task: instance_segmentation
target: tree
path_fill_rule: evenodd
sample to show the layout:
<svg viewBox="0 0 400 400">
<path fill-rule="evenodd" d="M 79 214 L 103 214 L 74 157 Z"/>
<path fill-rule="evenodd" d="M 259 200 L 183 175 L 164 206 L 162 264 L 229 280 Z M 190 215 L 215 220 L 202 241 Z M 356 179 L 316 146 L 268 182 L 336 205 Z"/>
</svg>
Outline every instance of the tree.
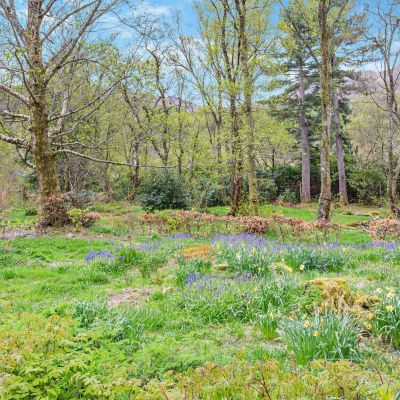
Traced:
<svg viewBox="0 0 400 400">
<path fill-rule="evenodd" d="M 387 194 L 390 211 L 395 218 L 400 218 L 400 210 L 398 206 L 397 186 L 397 182 L 400 172 L 400 158 L 398 146 L 397 146 L 400 122 L 400 112 L 398 104 L 398 91 L 400 80 L 400 69 L 398 64 L 400 57 L 400 50 L 398 47 L 398 42 L 400 35 L 400 3 L 396 0 L 390 0 L 384 3 L 379 0 L 375 8 L 369 10 L 370 14 L 371 20 L 375 28 L 371 35 L 367 34 L 366 37 L 371 45 L 371 49 L 376 55 L 375 59 L 378 59 L 379 78 L 376 80 L 377 90 L 370 88 L 369 91 L 372 98 L 376 105 L 384 110 L 387 116 L 387 132 L 386 136 L 387 158 Z"/>
<path fill-rule="evenodd" d="M 13 128 L 0 135 L 0 139 L 14 145 L 18 149 L 32 154 L 39 185 L 41 222 L 45 225 L 64 224 L 68 219 L 61 195 L 55 160 L 56 150 L 59 138 L 66 134 L 64 123 L 68 117 L 92 106 L 109 93 L 110 87 L 104 88 L 85 104 L 78 106 L 78 109 L 70 109 L 70 102 L 73 91 L 70 87 L 64 91 L 64 95 L 55 99 L 50 96 L 52 83 L 63 76 L 67 81 L 66 89 L 71 76 L 83 64 L 95 62 L 94 53 L 84 44 L 90 37 L 91 31 L 101 18 L 120 4 L 122 0 L 80 0 L 72 2 L 61 0 L 28 0 L 26 14 L 17 9 L 13 0 L 0 0 L 0 18 L 2 42 L 6 43 L 0 58 L 0 67 L 3 81 L 0 85 L 0 92 L 14 99 L 13 111 L 2 108 L 1 115 L 9 121 L 19 122 L 21 127 L 21 135 Z"/>
<path fill-rule="evenodd" d="M 282 71 L 277 71 L 284 74 L 284 79 L 279 82 L 287 87 L 286 93 L 289 100 L 294 98 L 298 103 L 295 105 L 290 102 L 290 106 L 296 106 L 300 142 L 302 171 L 302 178 L 300 194 L 300 202 L 307 203 L 311 201 L 311 179 L 310 128 L 307 116 L 306 91 L 311 90 L 310 86 L 314 84 L 314 80 L 312 77 L 315 73 L 315 66 L 308 50 L 307 46 L 302 39 L 290 26 L 293 13 L 290 9 L 290 7 L 299 7 L 299 4 L 294 2 L 289 4 L 289 9 L 283 11 L 282 19 L 279 25 L 282 32 L 280 39 L 281 48 L 278 57 L 283 59 Z M 305 34 L 307 29 L 307 21 L 299 21 L 295 21 L 299 30 Z M 314 45 L 309 44 L 309 46 L 314 47 Z M 293 74 L 294 78 L 290 79 Z"/>
<path fill-rule="evenodd" d="M 336 29 L 343 23 L 353 6 L 351 0 L 311 0 L 306 4 L 300 0 L 294 0 L 296 7 L 288 8 L 281 0 L 280 2 L 286 13 L 287 20 L 289 25 L 295 34 L 301 39 L 308 50 L 310 55 L 319 66 L 322 115 L 321 152 L 321 188 L 317 218 L 321 221 L 326 221 L 330 219 L 332 197 L 331 182 L 330 159 L 330 142 L 332 115 L 332 51 L 335 38 L 339 31 Z M 303 31 L 304 21 L 308 22 L 308 29 Z M 313 45 L 317 42 L 317 46 Z"/>
</svg>

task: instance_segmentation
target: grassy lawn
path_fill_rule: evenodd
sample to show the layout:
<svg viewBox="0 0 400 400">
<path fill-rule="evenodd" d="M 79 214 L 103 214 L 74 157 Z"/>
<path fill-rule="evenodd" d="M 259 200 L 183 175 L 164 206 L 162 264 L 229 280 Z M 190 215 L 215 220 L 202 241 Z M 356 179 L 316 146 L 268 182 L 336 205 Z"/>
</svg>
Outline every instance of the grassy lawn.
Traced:
<svg viewBox="0 0 400 400">
<path fill-rule="evenodd" d="M 61 232 L 41 237 L 20 238 L 1 242 L 0 250 L 0 399 L 259 399 L 394 399 L 400 388 L 400 312 L 398 304 L 400 285 L 394 277 L 400 274 L 400 246 L 370 246 L 369 236 L 357 228 L 344 229 L 340 237 L 341 245 L 271 242 L 272 235 L 242 238 L 231 235 L 212 243 L 210 238 L 147 236 L 137 221 L 141 209 L 121 204 L 95 206 L 104 217 L 88 230 Z M 336 221 L 342 224 L 367 220 L 381 210 L 352 207 L 335 211 Z M 315 215 L 315 207 L 298 209 L 263 205 L 262 216 L 277 214 L 311 221 Z M 35 217 L 25 217 L 22 209 L 11 212 L 12 224 L 28 227 Z M 224 214 L 227 208 L 213 208 L 212 212 Z"/>
</svg>

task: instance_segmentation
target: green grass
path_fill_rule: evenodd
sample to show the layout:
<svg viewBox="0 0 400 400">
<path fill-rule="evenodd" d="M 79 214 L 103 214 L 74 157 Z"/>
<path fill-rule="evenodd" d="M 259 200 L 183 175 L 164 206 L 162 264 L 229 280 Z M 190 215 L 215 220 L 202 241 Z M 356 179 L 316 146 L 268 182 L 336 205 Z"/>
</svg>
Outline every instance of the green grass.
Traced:
<svg viewBox="0 0 400 400">
<path fill-rule="evenodd" d="M 287 207 L 278 205 L 264 204 L 259 207 L 259 215 L 263 217 L 270 217 L 276 215 L 292 218 L 301 219 L 307 221 L 313 221 L 316 219 L 317 211 L 317 204 L 302 206 Z M 332 219 L 335 222 L 341 224 L 349 224 L 357 222 L 365 222 L 369 220 L 377 214 L 384 216 L 386 210 L 360 206 L 351 205 L 343 208 L 334 209 Z M 216 215 L 226 215 L 229 211 L 229 207 L 213 207 L 206 210 Z"/>
<path fill-rule="evenodd" d="M 388 342 L 377 336 L 366 340 L 360 348 L 357 367 L 332 364 L 329 374 L 320 376 L 326 367 L 295 366 L 291 351 L 279 330 L 279 323 L 295 312 L 302 322 L 306 313 L 314 313 L 314 301 L 320 301 L 319 295 L 306 289 L 308 282 L 316 278 L 344 278 L 351 294 L 358 298 L 375 292 L 376 288 L 392 287 L 400 294 L 400 284 L 392 278 L 399 273 L 398 261 L 386 262 L 379 251 L 369 250 L 351 266 L 344 265 L 337 271 L 324 272 L 317 269 L 303 272 L 296 266 L 290 276 L 279 270 L 237 286 L 230 292 L 236 272 L 210 254 L 208 263 L 197 261 L 178 264 L 175 252 L 167 249 L 155 250 L 152 256 L 163 255 L 164 264 L 147 275 L 140 272 L 140 265 L 133 264 L 119 271 L 96 269 L 96 264 L 89 265 L 84 259 L 90 250 L 111 250 L 115 245 L 106 239 L 89 239 L 94 233 L 105 232 L 118 241 L 132 235 L 135 242 L 147 240 L 142 228 L 136 226 L 141 209 L 125 204 L 96 205 L 104 218 L 88 230 L 79 232 L 80 238 L 62 237 L 62 231 L 56 231 L 58 237 L 19 238 L 2 244 L 0 254 L 0 398 L 51 399 L 165 399 L 159 383 L 174 378 L 165 388 L 169 398 L 183 398 L 184 378 L 207 391 L 203 399 L 242 398 L 258 398 L 253 395 L 239 396 L 238 391 L 250 387 L 246 378 L 241 378 L 240 365 L 247 371 L 269 362 L 276 362 L 283 374 L 278 380 L 289 379 L 284 386 L 291 387 L 294 374 L 311 374 L 304 381 L 296 380 L 300 386 L 311 379 L 326 379 L 327 398 L 335 398 L 337 382 L 345 376 L 352 382 L 367 382 L 371 385 L 370 394 L 360 398 L 379 398 L 380 379 L 371 378 L 368 371 L 379 371 L 383 381 L 395 392 L 400 385 L 397 375 L 400 367 L 400 359 Z M 185 279 L 195 272 L 216 275 L 215 288 L 208 292 L 187 294 Z M 314 219 L 315 207 L 302 209 L 262 206 L 262 215 L 270 215 L 274 212 L 297 218 Z M 341 242 L 361 244 L 370 240 L 366 233 L 356 228 L 343 230 L 340 238 Z M 349 328 L 350 345 L 356 346 L 353 332 L 361 333 L 366 320 L 364 310 Z M 207 377 L 210 362 L 225 368 L 234 368 L 236 373 Z M 357 208 L 350 217 L 335 210 L 336 218 L 343 218 L 343 224 L 374 211 Z M 208 238 L 185 240 L 184 246 L 210 243 Z M 116 308 L 103 307 L 111 298 L 124 299 Z M 223 295 L 215 291 L 220 282 L 224 282 L 226 291 Z M 318 398 L 304 389 L 303 399 Z M 225 213 L 227 208 L 213 208 L 214 212 Z M 13 216 L 22 216 L 22 211 L 14 211 Z M 245 264 L 242 273 L 251 269 Z M 304 363 L 314 357 L 306 355 Z M 295 393 L 286 398 L 299 398 Z M 81 323 L 87 315 L 89 323 Z M 356 368 L 359 375 L 351 375 Z M 133 290 L 129 299 L 127 290 Z"/>
</svg>

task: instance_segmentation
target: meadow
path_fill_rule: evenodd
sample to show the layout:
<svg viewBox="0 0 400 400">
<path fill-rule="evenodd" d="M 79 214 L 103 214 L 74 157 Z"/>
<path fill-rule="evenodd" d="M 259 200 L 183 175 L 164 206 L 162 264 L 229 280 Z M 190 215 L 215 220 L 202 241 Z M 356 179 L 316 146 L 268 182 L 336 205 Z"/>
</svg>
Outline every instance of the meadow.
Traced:
<svg viewBox="0 0 400 400">
<path fill-rule="evenodd" d="M 33 228 L 36 217 L 23 209 L 13 209 L 7 214 L 0 249 L 0 399 L 270 399 L 369 399 L 392 400 L 400 398 L 400 243 L 388 236 L 383 241 L 372 237 L 364 225 L 371 219 L 384 216 L 384 210 L 353 206 L 335 209 L 333 219 L 338 229 L 302 235 L 272 225 L 263 235 L 222 228 L 217 232 L 207 225 L 198 231 L 183 232 L 167 212 L 169 232 L 160 232 L 143 222 L 141 208 L 120 203 L 92 206 L 102 216 L 92 227 L 84 228 L 79 226 L 47 230 L 37 237 Z M 315 217 L 315 207 L 289 207 L 268 205 L 261 207 L 260 217 L 281 217 L 312 221 Z M 223 206 L 204 211 L 222 217 L 228 211 Z"/>
</svg>

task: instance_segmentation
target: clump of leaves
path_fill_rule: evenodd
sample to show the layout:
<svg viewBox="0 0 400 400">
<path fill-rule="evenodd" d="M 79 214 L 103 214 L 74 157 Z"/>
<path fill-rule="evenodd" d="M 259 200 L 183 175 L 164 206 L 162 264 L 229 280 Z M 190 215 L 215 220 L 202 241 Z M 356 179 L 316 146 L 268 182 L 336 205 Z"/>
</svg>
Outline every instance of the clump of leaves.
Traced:
<svg viewBox="0 0 400 400">
<path fill-rule="evenodd" d="M 297 363 L 304 365 L 313 360 L 322 359 L 329 361 L 344 359 L 359 360 L 360 356 L 358 345 L 358 338 L 355 324 L 349 315 L 337 315 L 330 313 L 322 315 L 316 313 L 311 319 L 289 319 L 282 321 L 280 328 L 283 338 L 290 351 L 292 352 Z"/>
<path fill-rule="evenodd" d="M 386 292 L 383 297 L 383 301 L 379 303 L 371 317 L 376 334 L 380 336 L 384 341 L 388 341 L 396 349 L 400 349 L 400 301 L 398 296 L 392 288 L 387 288 Z"/>
</svg>

